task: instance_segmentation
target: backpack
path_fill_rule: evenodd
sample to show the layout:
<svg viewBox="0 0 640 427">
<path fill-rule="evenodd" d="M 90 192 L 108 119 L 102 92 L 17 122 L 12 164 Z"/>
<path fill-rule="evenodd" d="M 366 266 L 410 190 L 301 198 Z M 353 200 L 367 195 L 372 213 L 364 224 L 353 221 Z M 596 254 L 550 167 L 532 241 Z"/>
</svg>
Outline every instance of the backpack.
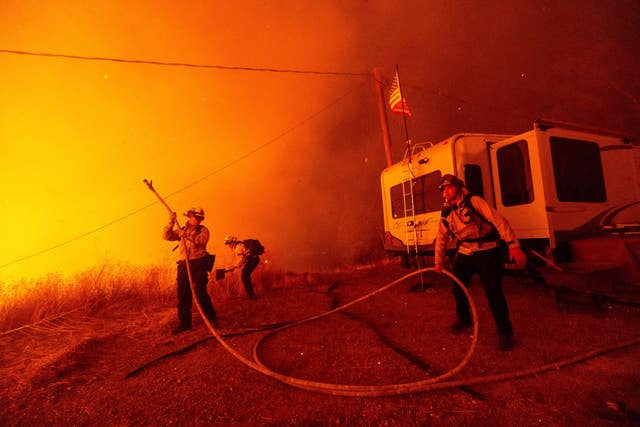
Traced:
<svg viewBox="0 0 640 427">
<path fill-rule="evenodd" d="M 258 256 L 264 254 L 265 247 L 264 249 L 264 247 L 259 240 L 255 239 L 247 239 L 242 242 L 249 251 L 251 255 Z"/>
</svg>

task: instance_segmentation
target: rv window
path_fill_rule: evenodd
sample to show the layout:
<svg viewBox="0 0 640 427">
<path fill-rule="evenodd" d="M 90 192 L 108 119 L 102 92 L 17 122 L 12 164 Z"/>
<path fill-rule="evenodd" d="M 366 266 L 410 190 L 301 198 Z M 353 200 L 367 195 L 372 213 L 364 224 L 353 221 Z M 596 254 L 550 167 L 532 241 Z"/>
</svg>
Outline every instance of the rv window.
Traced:
<svg viewBox="0 0 640 427">
<path fill-rule="evenodd" d="M 502 147 L 497 150 L 497 163 L 499 175 L 499 180 L 503 206 L 512 206 L 531 203 L 533 199 L 532 181 L 531 176 L 527 140 L 522 140 Z"/>
<path fill-rule="evenodd" d="M 473 194 L 484 197 L 484 193 L 481 168 L 479 165 L 471 164 L 465 164 L 464 167 L 464 178 L 467 189 Z"/>
<path fill-rule="evenodd" d="M 404 213 L 403 188 L 403 184 L 398 184 L 390 188 L 390 198 L 391 202 L 392 214 L 393 218 L 400 218 L 405 216 Z"/>
<path fill-rule="evenodd" d="M 426 212 L 441 211 L 443 203 L 442 192 L 438 188 L 442 175 L 440 171 L 437 171 L 423 176 L 424 180 L 424 187 L 425 189 L 424 194 L 425 208 Z"/>
<path fill-rule="evenodd" d="M 606 202 L 606 193 L 602 166 L 599 147 L 597 143 L 560 137 L 550 137 L 550 145 L 558 200 L 566 202 Z"/>
<path fill-rule="evenodd" d="M 413 207 L 411 203 L 411 189 L 409 186 L 409 181 L 390 187 L 390 195 L 393 218 L 401 218 L 413 215 L 412 208 L 415 209 L 415 214 L 423 214 L 427 212 L 440 211 L 442 206 L 442 199 L 440 191 L 437 188 L 442 174 L 438 171 L 412 179 L 413 187 Z"/>
</svg>

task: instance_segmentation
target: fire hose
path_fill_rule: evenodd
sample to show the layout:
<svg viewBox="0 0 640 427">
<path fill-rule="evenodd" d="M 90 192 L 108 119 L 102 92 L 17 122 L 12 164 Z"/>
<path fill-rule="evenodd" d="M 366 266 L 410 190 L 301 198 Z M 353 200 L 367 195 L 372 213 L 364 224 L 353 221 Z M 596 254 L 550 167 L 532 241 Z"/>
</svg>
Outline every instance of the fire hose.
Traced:
<svg viewBox="0 0 640 427">
<path fill-rule="evenodd" d="M 523 377 L 561 368 L 612 351 L 640 344 L 639 337 L 610 346 L 590 351 L 561 361 L 549 363 L 535 368 L 500 374 L 456 380 L 448 380 L 462 370 L 470 360 L 478 341 L 478 318 L 475 304 L 467 288 L 451 273 L 445 270 L 441 272 L 452 280 L 464 293 L 468 299 L 473 321 L 473 334 L 471 343 L 467 352 L 459 363 L 452 369 L 435 377 L 411 383 L 379 385 L 354 385 L 325 383 L 288 376 L 271 370 L 259 359 L 259 347 L 265 338 L 285 329 L 313 321 L 345 309 L 401 283 L 413 276 L 436 270 L 430 267 L 412 272 L 350 302 L 329 311 L 295 322 L 289 323 L 272 331 L 258 340 L 254 346 L 253 353 L 254 362 L 239 353 L 225 341 L 207 318 L 197 298 L 193 300 L 206 326 L 223 348 L 248 367 L 288 385 L 307 390 L 326 394 L 357 397 L 374 397 L 398 395 L 501 381 Z M 168 210 L 173 213 L 171 209 L 153 187 L 152 182 L 145 179 L 144 182 Z M 191 274 L 188 257 L 185 258 L 191 291 L 195 296 L 195 291 Z M 186 254 L 184 242 L 181 238 L 182 251 Z"/>
</svg>

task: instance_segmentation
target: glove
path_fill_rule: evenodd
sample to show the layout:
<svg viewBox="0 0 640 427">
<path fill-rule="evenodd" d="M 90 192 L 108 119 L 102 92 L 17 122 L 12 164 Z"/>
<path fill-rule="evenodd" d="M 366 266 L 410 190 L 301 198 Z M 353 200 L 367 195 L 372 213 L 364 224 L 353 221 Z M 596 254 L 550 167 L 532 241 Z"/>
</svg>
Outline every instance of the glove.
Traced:
<svg viewBox="0 0 640 427">
<path fill-rule="evenodd" d="M 526 256 L 520 247 L 514 247 L 516 248 L 511 248 L 509 249 L 510 259 L 511 259 L 515 262 L 518 267 L 523 268 L 526 264 Z"/>
<path fill-rule="evenodd" d="M 171 224 L 174 224 L 176 222 L 177 216 L 176 212 L 171 212 L 169 216 L 169 220 Z"/>
</svg>

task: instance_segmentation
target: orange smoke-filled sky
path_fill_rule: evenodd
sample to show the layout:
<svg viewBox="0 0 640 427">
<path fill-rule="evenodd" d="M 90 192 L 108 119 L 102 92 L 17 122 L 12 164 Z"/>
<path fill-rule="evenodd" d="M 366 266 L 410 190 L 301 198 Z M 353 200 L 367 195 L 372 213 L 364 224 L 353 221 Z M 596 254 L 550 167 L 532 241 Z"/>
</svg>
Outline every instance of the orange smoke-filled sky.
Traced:
<svg viewBox="0 0 640 427">
<path fill-rule="evenodd" d="M 169 250 L 175 245 L 159 239 L 168 214 L 160 204 L 138 211 L 156 200 L 142 183 L 143 178 L 152 179 L 160 194 L 176 193 L 166 200 L 179 214 L 195 203 L 204 206 L 212 233 L 211 251 L 225 255 L 221 242 L 225 234 L 260 237 L 272 249 L 282 248 L 277 255 L 287 259 L 287 237 L 305 245 L 300 232 L 313 234 L 313 220 L 297 217 L 304 206 L 290 201 L 302 197 L 306 204 L 317 189 L 304 173 L 317 157 L 317 123 L 300 124 L 310 116 L 319 113 L 344 92 L 356 89 L 375 108 L 372 85 L 368 78 L 160 66 L 5 54 L 0 58 L 3 101 L 0 133 L 2 161 L 2 222 L 6 225 L 0 257 L 0 265 L 63 244 L 29 259 L 6 266 L 1 273 L 24 275 L 54 271 L 69 272 L 108 260 L 122 259 L 136 263 L 153 263 L 173 256 Z M 328 33 L 325 28 L 350 29 L 332 10 L 310 13 L 300 3 L 286 10 L 248 2 L 245 7 L 233 7 L 227 2 L 193 2 L 187 7 L 171 2 L 119 2 L 82 3 L 3 2 L 1 48 L 94 56 L 233 66 L 334 70 L 346 68 L 335 48 L 346 35 L 342 32 Z M 295 36 L 304 28 L 308 37 Z"/>
<path fill-rule="evenodd" d="M 219 266 L 231 261 L 221 242 L 226 234 L 261 238 L 275 266 L 305 269 L 358 261 L 380 253 L 381 217 L 378 176 L 385 164 L 373 82 L 369 76 L 283 73 L 141 64 L 0 53 L 0 219 L 4 226 L 0 260 L 0 279 L 36 276 L 51 272 L 72 273 L 101 263 L 121 260 L 136 264 L 171 263 L 173 244 L 159 238 L 168 214 L 141 182 L 149 178 L 179 214 L 195 203 L 204 206 L 212 237 L 209 249 L 218 255 Z M 640 15 L 636 1 L 621 1 L 616 8 L 593 2 L 569 2 L 557 8 L 552 2 L 523 2 L 480 6 L 467 2 L 370 2 L 144 1 L 76 2 L 4 0 L 0 4 L 0 49 L 220 66 L 367 73 L 379 66 L 387 83 L 396 64 L 400 64 L 404 90 L 413 113 L 408 127 L 413 140 L 437 140 L 461 131 L 516 133 L 526 131 L 538 116 L 600 125 L 639 134 L 640 88 L 636 77 L 640 47 L 637 32 Z M 396 161 L 401 155 L 405 133 L 399 116 L 390 116 Z"/>
</svg>

